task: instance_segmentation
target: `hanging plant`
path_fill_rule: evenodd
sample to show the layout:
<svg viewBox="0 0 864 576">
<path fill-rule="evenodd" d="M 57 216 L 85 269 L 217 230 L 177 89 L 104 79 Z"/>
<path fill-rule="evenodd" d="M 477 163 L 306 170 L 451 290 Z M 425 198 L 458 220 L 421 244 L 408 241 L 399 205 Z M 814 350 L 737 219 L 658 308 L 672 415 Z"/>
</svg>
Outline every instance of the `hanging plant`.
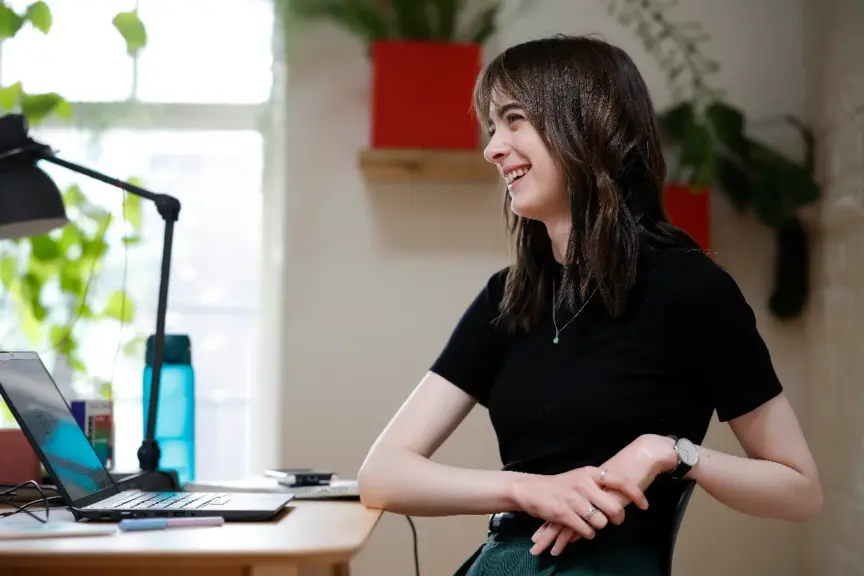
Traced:
<svg viewBox="0 0 864 576">
<path fill-rule="evenodd" d="M 91 289 L 112 246 L 107 239 L 113 235 L 121 237 L 119 248 L 123 250 L 139 241 L 141 222 L 140 200 L 137 196 L 125 195 L 122 199 L 123 219 L 117 222 L 110 212 L 92 203 L 78 185 L 72 185 L 62 193 L 70 222 L 62 228 L 43 235 L 2 241 L 0 245 L 0 312 L 14 312 L 14 318 L 9 323 L 16 336 L 21 334 L 34 349 L 63 356 L 74 373 L 88 379 L 102 397 L 110 397 L 111 383 L 93 379 L 81 355 L 75 328 L 84 322 L 118 322 L 127 324 L 134 319 L 135 305 L 123 286 L 98 303 L 92 296 Z M 32 127 L 52 116 L 72 120 L 72 106 L 58 93 L 28 93 L 21 82 L 0 85 L 0 114 L 15 112 L 25 115 Z M 11 41 L 27 25 L 47 35 L 53 24 L 52 12 L 45 2 L 33 2 L 20 14 L 0 0 L 0 42 Z M 118 13 L 108 25 L 113 25 L 125 40 L 128 54 L 135 55 L 146 43 L 146 32 L 135 11 Z M 126 352 L 137 351 L 142 338 L 135 336 L 121 345 Z M 4 404 L 0 413 L 0 423 L 13 421 Z M 0 334 L 0 345 L 8 347 L 11 334 Z"/>
<path fill-rule="evenodd" d="M 634 28 L 648 53 L 655 58 L 665 73 L 675 104 L 658 114 L 662 133 L 675 158 L 673 178 L 690 184 L 693 189 L 702 192 L 713 186 L 724 193 L 739 212 L 752 212 L 757 220 L 774 231 L 777 242 L 774 285 L 768 308 L 779 318 L 794 318 L 801 314 L 806 304 L 809 291 L 808 234 L 798 214 L 800 209 L 819 200 L 820 190 L 814 176 L 814 136 L 805 124 L 793 116 L 782 117 L 803 137 L 806 152 L 804 161 L 798 162 L 765 144 L 747 136 L 747 118 L 740 109 L 723 100 L 723 92 L 711 84 L 712 77 L 720 68 L 720 64 L 704 55 L 704 45 L 710 38 L 697 22 L 672 22 L 667 16 L 668 10 L 677 3 L 673 0 L 603 0 L 622 25 Z"/>
</svg>

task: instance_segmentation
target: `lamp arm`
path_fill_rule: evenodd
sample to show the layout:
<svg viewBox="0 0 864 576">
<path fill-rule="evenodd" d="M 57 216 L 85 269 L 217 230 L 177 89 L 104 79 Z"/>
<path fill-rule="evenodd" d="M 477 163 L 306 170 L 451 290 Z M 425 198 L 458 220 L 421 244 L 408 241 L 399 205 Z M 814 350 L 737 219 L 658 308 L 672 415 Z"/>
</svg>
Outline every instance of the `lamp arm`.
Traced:
<svg viewBox="0 0 864 576">
<path fill-rule="evenodd" d="M 154 203 L 165 224 L 156 320 L 156 327 L 153 350 L 153 366 L 148 411 L 147 425 L 144 437 L 137 454 L 141 471 L 157 471 L 161 454 L 155 434 L 161 373 L 163 363 L 168 292 L 173 242 L 174 223 L 178 220 L 181 205 L 178 199 L 164 194 L 158 194 L 91 169 L 56 157 L 48 147 L 41 147 L 36 154 L 38 158 L 126 191 Z"/>
</svg>

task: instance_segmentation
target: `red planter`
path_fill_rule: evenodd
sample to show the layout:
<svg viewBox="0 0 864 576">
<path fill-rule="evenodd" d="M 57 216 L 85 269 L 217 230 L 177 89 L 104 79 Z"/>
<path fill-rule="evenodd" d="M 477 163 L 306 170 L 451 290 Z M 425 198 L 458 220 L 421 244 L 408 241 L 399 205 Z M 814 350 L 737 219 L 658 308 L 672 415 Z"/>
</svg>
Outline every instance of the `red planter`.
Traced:
<svg viewBox="0 0 864 576">
<path fill-rule="evenodd" d="M 481 47 L 475 44 L 465 44 L 411 41 L 377 41 L 372 44 L 372 68 L 371 147 L 376 148 L 464 149 L 476 150 L 479 146 L 479 131 L 471 109 L 473 87 L 482 64 Z"/>
<path fill-rule="evenodd" d="M 664 191 L 664 201 L 667 214 L 673 224 L 683 229 L 705 250 L 710 250 L 710 195 L 708 189 L 696 191 L 688 185 L 676 184 L 669 184 Z"/>
<path fill-rule="evenodd" d="M 41 464 L 23 432 L 17 428 L 0 429 L 0 486 L 14 486 L 30 480 L 41 482 Z"/>
</svg>

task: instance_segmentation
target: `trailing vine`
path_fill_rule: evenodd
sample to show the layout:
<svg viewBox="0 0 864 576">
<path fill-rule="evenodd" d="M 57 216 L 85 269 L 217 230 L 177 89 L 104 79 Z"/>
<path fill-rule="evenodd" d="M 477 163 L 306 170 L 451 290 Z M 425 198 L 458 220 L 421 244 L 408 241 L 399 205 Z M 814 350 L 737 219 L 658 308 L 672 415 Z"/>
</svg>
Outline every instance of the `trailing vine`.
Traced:
<svg viewBox="0 0 864 576">
<path fill-rule="evenodd" d="M 81 354 L 75 328 L 83 322 L 119 322 L 121 327 L 134 319 L 135 305 L 125 289 L 119 289 L 97 302 L 92 293 L 93 284 L 110 249 L 116 245 L 123 250 L 138 242 L 142 221 L 139 197 L 118 194 L 118 204 L 122 204 L 122 221 L 116 221 L 111 212 L 91 202 L 80 186 L 74 184 L 62 192 L 69 223 L 60 230 L 33 237 L 5 240 L 0 245 L 0 311 L 10 328 L 9 333 L 0 333 L 0 346 L 7 347 L 21 335 L 30 346 L 43 353 L 50 352 L 62 356 L 73 373 L 86 378 L 99 395 L 110 398 L 111 383 L 95 379 L 90 375 Z M 11 112 L 23 114 L 33 127 L 51 116 L 72 120 L 72 106 L 59 93 L 29 93 L 21 82 L 0 84 L 0 115 Z M 19 32 L 29 26 L 45 35 L 49 34 L 53 25 L 53 15 L 48 3 L 40 1 L 33 2 L 20 12 L 0 0 L 0 42 L 13 41 Z M 104 25 L 113 27 L 125 40 L 127 52 L 132 57 L 146 45 L 146 32 L 135 11 L 118 13 Z M 120 346 L 127 352 L 137 351 L 143 339 L 135 335 Z M 0 424 L 12 422 L 6 407 L 0 401 Z M 113 235 L 121 239 L 116 244 L 108 241 Z"/>
<path fill-rule="evenodd" d="M 675 104 L 658 114 L 661 130 L 675 160 L 673 178 L 688 183 L 698 193 L 713 187 L 724 192 L 738 212 L 752 211 L 758 221 L 774 231 L 777 242 L 774 287 L 768 306 L 778 318 L 793 318 L 799 316 L 806 305 L 809 292 L 809 254 L 807 233 L 798 214 L 800 209 L 819 200 L 821 192 L 814 175 L 814 137 L 810 129 L 800 120 L 792 116 L 782 117 L 801 134 L 805 145 L 805 159 L 798 162 L 745 134 L 747 121 L 741 110 L 724 101 L 724 92 L 711 84 L 712 76 L 721 68 L 719 63 L 705 56 L 705 45 L 711 38 L 696 22 L 672 22 L 666 14 L 677 4 L 676 0 L 601 0 L 623 26 L 634 28 L 646 51 L 655 58 L 665 74 Z"/>
</svg>

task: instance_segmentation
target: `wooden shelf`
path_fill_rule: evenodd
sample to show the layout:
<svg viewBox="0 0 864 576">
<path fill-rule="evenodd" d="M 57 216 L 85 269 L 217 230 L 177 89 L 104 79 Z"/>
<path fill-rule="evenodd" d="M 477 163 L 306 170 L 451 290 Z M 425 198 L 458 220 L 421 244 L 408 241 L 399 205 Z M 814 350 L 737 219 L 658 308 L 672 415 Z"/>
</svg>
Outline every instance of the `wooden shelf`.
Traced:
<svg viewBox="0 0 864 576">
<path fill-rule="evenodd" d="M 359 152 L 358 164 L 368 182 L 407 182 L 414 181 L 493 184 L 500 181 L 498 171 L 483 158 L 481 150 L 467 151 L 406 149 L 364 149 Z"/>
</svg>

